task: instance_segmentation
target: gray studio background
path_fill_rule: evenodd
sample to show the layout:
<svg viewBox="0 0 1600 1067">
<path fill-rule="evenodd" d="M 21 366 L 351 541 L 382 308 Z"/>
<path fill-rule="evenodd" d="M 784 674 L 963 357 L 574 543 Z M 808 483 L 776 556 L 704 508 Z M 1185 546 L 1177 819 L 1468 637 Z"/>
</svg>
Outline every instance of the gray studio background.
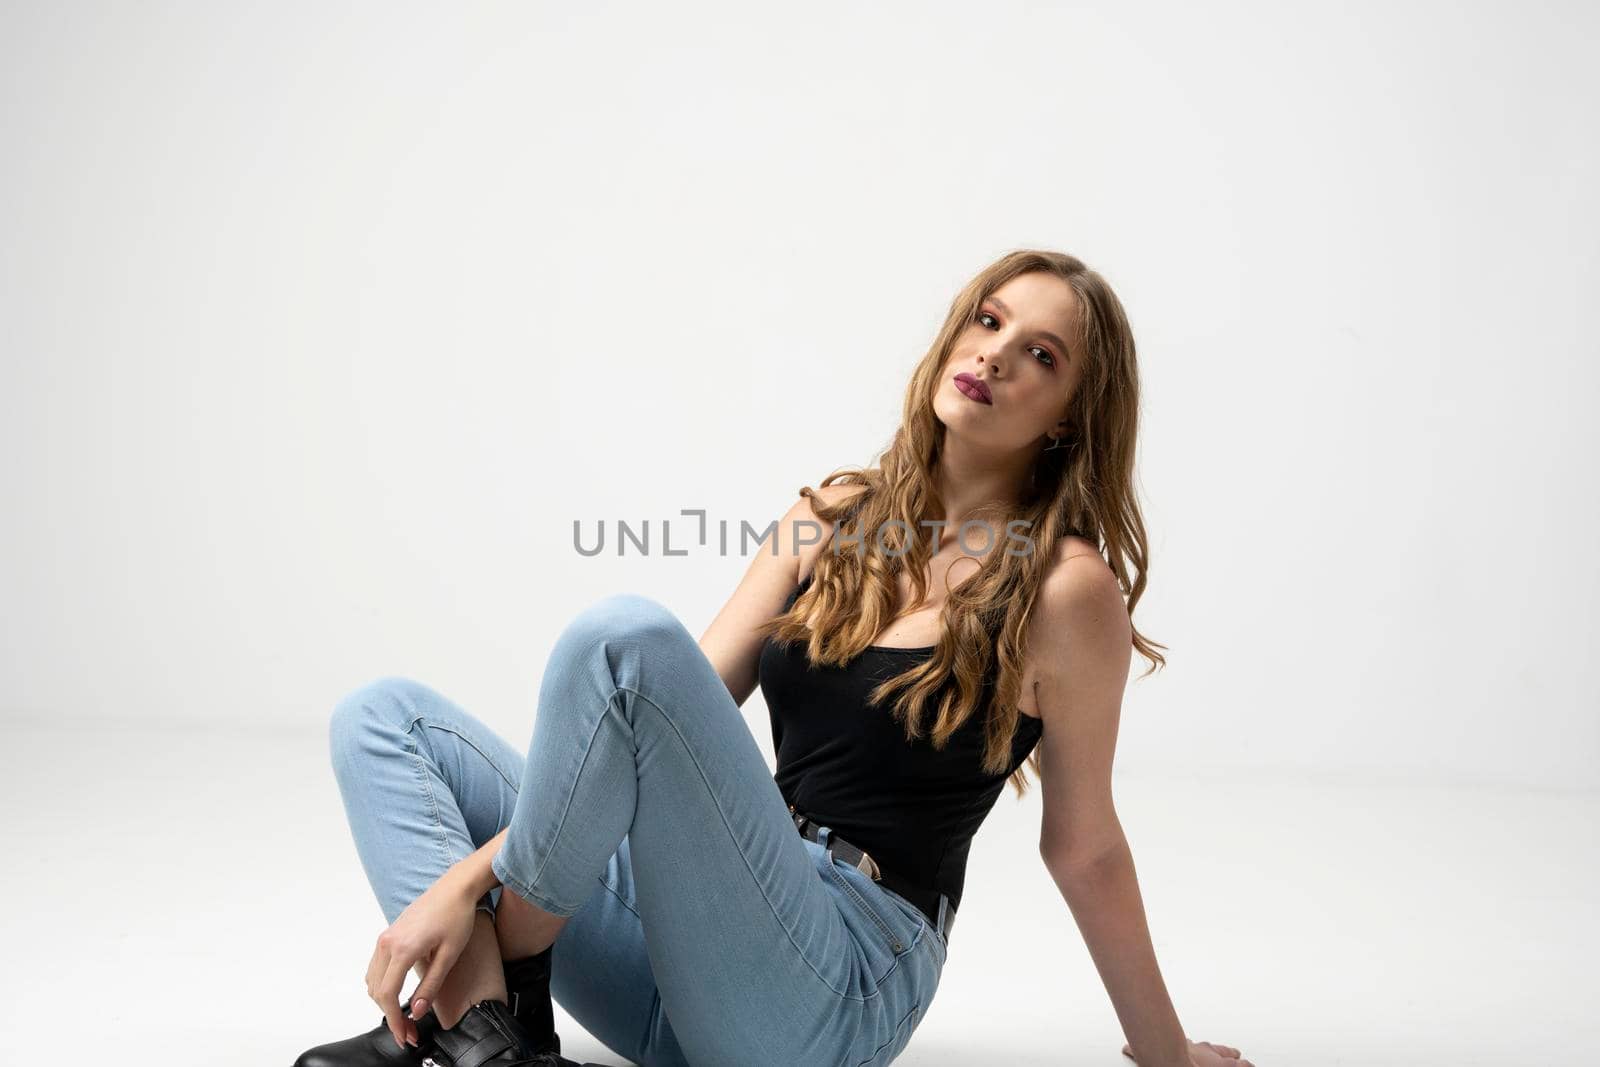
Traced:
<svg viewBox="0 0 1600 1067">
<path fill-rule="evenodd" d="M 1596 251 L 1595 10 L 1582 5 L 966 4 L 76 4 L 0 7 L 0 601 L 0 723 L 14 740 L 3 792 L 18 844 L 4 876 L 7 936 L 30 946 L 31 971 L 3 978 L 13 1009 L 57 1013 L 87 950 L 113 954 L 123 981 L 165 994 L 123 1006 L 118 1032 L 249 1033 L 265 1063 L 377 1020 L 358 983 L 380 923 L 344 828 L 324 748 L 326 716 L 343 692 L 386 673 L 427 680 L 524 745 L 545 653 L 567 619 L 598 597 L 624 589 L 658 598 L 701 633 L 749 562 L 693 542 L 684 507 L 762 527 L 835 467 L 869 462 L 890 440 L 906 381 L 960 285 L 991 258 L 1024 245 L 1064 249 L 1105 273 L 1132 315 L 1145 387 L 1140 474 L 1154 564 L 1135 624 L 1169 648 L 1167 670 L 1129 685 L 1119 747 L 1119 791 L 1168 981 L 1192 1036 L 1240 1045 L 1260 1063 L 1488 1062 L 1542 1033 L 1547 1056 L 1600 1036 L 1571 1000 L 1597 927 L 1586 909 L 1548 920 L 1592 888 L 1600 727 L 1596 698 Z M 1117 1025 L 1068 914 L 1036 868 L 1037 792 L 1003 795 L 974 852 L 975 918 L 951 955 L 972 992 L 1003 977 L 1042 1063 L 1122 1063 Z M 1391 921 L 1459 907 L 1458 936 L 1399 956 L 1347 929 L 1321 951 L 1287 952 L 1251 920 L 1277 915 L 1295 936 L 1361 905 Z M 1275 788 L 1333 789 L 1305 811 L 1364 814 L 1335 862 Z M 572 523 L 651 523 L 652 554 L 579 556 Z M 1486 867 L 1542 864 L 1539 896 L 1510 898 L 1474 886 Z M 1028 943 L 1004 942 L 1007 862 L 1030 894 Z M 940 1064 L 936 1011 L 905 1060 Z M 759 692 L 744 708 L 763 750 L 771 744 Z M 1396 867 L 1453 846 L 1460 867 Z M 984 1048 L 953 1002 L 943 1023 Z M 666 518 L 683 557 L 659 552 Z M 1388 974 L 1389 994 L 1353 999 Z"/>
</svg>

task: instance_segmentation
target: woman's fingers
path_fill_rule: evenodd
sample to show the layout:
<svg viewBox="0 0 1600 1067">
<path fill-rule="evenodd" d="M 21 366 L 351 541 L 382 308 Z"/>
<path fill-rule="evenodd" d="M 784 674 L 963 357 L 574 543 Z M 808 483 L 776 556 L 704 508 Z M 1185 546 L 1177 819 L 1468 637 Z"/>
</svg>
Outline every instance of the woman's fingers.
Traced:
<svg viewBox="0 0 1600 1067">
<path fill-rule="evenodd" d="M 1189 1041 L 1189 1047 L 1193 1061 L 1203 1067 L 1254 1067 L 1251 1061 L 1245 1060 L 1238 1049 L 1208 1041 Z M 1123 1053 L 1131 1056 L 1130 1046 L 1124 1044 Z"/>
<path fill-rule="evenodd" d="M 449 949 L 449 945 L 442 945 L 427 963 L 426 969 L 420 982 L 413 992 L 412 1001 L 414 1016 L 423 1012 L 432 1004 L 450 971 L 459 957 L 459 952 L 445 959 Z"/>
<path fill-rule="evenodd" d="M 1203 1046 L 1209 1051 L 1215 1054 L 1224 1061 L 1222 1067 L 1256 1067 L 1252 1062 L 1243 1058 L 1239 1049 L 1207 1041 L 1191 1042 L 1191 1047 Z M 1122 1047 L 1121 1051 L 1124 1056 L 1133 1059 L 1131 1044 L 1125 1043 Z"/>
<path fill-rule="evenodd" d="M 377 999 L 397 1043 L 403 1046 L 409 1033 L 406 1021 L 400 1008 L 400 994 L 412 961 L 406 960 L 406 952 L 396 952 L 390 955 L 389 964 L 379 985 Z"/>
<path fill-rule="evenodd" d="M 399 998 L 407 974 L 415 961 L 408 958 L 415 953 L 397 947 L 392 926 L 380 933 L 367 971 L 366 986 L 368 994 L 383 1012 L 386 1023 L 397 1045 L 416 1044 L 418 1039 L 417 1032 L 400 1007 Z"/>
<path fill-rule="evenodd" d="M 1207 1041 L 1196 1043 L 1206 1047 L 1217 1054 L 1223 1061 L 1223 1067 L 1255 1067 L 1250 1061 L 1242 1058 L 1242 1053 L 1236 1048 Z"/>
<path fill-rule="evenodd" d="M 365 975 L 365 987 L 369 996 L 376 1001 L 378 987 L 383 975 L 387 969 L 389 956 L 386 937 L 381 933 L 377 941 Z"/>
</svg>

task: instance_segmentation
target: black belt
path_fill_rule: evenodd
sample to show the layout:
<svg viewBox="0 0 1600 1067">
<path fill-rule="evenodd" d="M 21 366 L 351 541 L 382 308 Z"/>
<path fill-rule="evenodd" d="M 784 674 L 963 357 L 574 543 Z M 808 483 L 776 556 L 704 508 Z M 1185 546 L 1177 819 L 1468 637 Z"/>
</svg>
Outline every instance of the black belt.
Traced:
<svg viewBox="0 0 1600 1067">
<path fill-rule="evenodd" d="M 867 874 L 870 878 L 914 904 L 928 917 L 932 927 L 943 935 L 947 944 L 955 916 L 955 908 L 944 893 L 916 885 L 893 872 L 882 869 L 867 852 L 830 832 L 827 849 L 833 856 Z M 788 808 L 798 831 L 808 840 L 818 841 L 818 823 L 789 804 Z M 941 902 L 943 902 L 944 926 L 940 929 Z"/>
</svg>

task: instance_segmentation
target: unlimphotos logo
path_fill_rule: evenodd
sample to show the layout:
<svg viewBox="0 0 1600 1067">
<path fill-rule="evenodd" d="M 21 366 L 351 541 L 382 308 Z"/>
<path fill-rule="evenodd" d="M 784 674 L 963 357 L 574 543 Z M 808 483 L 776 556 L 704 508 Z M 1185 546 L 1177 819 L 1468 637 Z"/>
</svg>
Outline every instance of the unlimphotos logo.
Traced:
<svg viewBox="0 0 1600 1067">
<path fill-rule="evenodd" d="M 880 524 L 872 539 L 879 554 L 896 559 L 909 553 L 918 535 L 904 520 L 891 519 Z M 964 553 L 984 555 L 995 545 L 999 535 L 990 522 L 973 518 L 958 525 L 957 539 Z M 637 555 L 651 555 L 651 519 L 631 526 L 627 520 L 617 518 L 615 536 L 616 556 L 628 555 L 627 545 L 631 542 Z M 768 543 L 771 555 L 778 556 L 777 519 L 759 529 L 741 518 L 737 530 L 737 555 L 749 555 L 752 547 Z M 1011 556 L 1026 556 L 1032 554 L 1033 542 L 1026 532 L 1031 526 L 1030 520 L 1014 519 L 1006 522 L 1003 535 L 1007 542 L 1002 551 Z M 604 553 L 607 542 L 607 520 L 599 519 L 593 544 L 585 544 L 582 520 L 573 519 L 573 545 L 578 554 L 589 558 Z M 795 525 L 797 532 L 791 555 L 798 555 L 800 549 L 823 541 L 823 525 L 813 520 L 799 520 Z M 686 539 L 699 548 L 710 548 L 710 530 L 705 509 L 681 509 L 680 515 L 698 519 L 698 529 Z M 832 545 L 836 554 L 848 545 L 860 556 L 864 556 L 868 542 L 863 531 L 839 532 Z M 688 547 L 674 547 L 672 519 L 662 519 L 661 524 L 661 555 L 687 556 Z M 729 521 L 724 519 L 716 522 L 717 541 L 715 551 L 718 555 L 729 555 Z M 936 551 L 949 521 L 924 519 L 916 525 L 929 530 Z M 898 545 L 884 542 L 889 530 L 899 530 Z M 973 531 L 981 532 L 981 543 L 974 543 Z"/>
</svg>

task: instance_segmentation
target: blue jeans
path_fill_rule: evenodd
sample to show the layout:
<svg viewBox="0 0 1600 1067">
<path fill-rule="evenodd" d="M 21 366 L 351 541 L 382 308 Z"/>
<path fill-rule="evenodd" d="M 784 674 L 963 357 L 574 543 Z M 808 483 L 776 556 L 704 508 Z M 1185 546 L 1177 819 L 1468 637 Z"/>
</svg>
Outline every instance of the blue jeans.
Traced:
<svg viewBox="0 0 1600 1067">
<path fill-rule="evenodd" d="M 902 1050 L 934 999 L 948 944 L 918 907 L 800 835 L 738 706 L 697 642 L 668 609 L 642 596 L 620 593 L 586 608 L 561 632 L 545 667 L 527 759 L 471 715 L 425 685 L 402 678 L 381 678 L 347 695 L 332 712 L 331 758 L 361 863 L 388 922 L 456 863 L 509 825 L 508 837 L 492 862 L 499 886 L 479 906 L 492 909 L 506 889 L 554 915 L 569 916 L 552 951 L 552 998 L 618 1056 L 648 1067 L 786 1065 L 861 1067 L 889 1064 Z"/>
</svg>

